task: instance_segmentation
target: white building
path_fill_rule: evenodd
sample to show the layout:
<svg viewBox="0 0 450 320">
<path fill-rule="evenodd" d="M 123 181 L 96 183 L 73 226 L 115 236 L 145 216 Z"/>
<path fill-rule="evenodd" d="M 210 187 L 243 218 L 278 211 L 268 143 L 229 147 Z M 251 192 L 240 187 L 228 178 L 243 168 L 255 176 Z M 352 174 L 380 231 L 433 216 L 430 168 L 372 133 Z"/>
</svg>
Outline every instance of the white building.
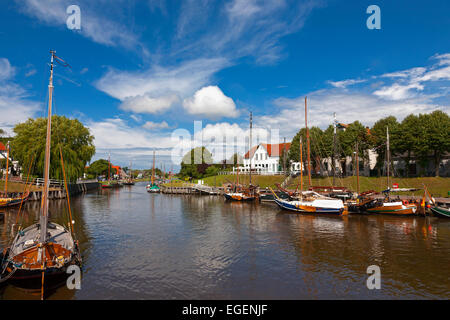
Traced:
<svg viewBox="0 0 450 320">
<path fill-rule="evenodd" d="M 239 166 L 239 172 L 246 173 L 250 172 L 250 164 L 251 162 L 252 173 L 263 174 L 278 174 L 283 173 L 283 163 L 280 163 L 280 155 L 284 152 L 288 153 L 291 143 L 271 144 L 266 144 L 262 143 L 258 145 L 251 148 L 251 150 L 246 153 L 243 160 L 243 166 Z M 233 168 L 233 172 L 236 172 L 237 168 Z M 290 165 L 286 162 L 286 167 Z"/>
</svg>

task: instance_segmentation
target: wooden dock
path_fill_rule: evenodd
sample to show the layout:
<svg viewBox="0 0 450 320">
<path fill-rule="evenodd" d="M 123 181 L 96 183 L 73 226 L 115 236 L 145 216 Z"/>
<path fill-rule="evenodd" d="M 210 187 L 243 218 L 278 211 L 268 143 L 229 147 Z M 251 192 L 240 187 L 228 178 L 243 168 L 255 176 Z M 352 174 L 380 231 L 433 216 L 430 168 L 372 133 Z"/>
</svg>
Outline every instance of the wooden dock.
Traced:
<svg viewBox="0 0 450 320">
<path fill-rule="evenodd" d="M 169 194 L 188 194 L 211 195 L 222 195 L 224 192 L 224 188 L 220 187 L 212 187 L 203 185 L 185 184 L 187 185 L 179 186 L 166 186 L 162 185 L 160 186 L 161 190 L 162 193 Z"/>
</svg>

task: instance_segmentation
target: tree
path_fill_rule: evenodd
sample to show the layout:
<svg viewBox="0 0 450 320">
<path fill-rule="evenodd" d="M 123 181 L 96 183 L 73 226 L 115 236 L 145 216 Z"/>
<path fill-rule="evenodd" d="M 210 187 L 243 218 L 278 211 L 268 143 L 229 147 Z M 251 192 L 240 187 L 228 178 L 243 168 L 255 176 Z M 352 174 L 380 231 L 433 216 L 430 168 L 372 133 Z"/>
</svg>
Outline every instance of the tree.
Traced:
<svg viewBox="0 0 450 320">
<path fill-rule="evenodd" d="M 432 155 L 434 161 L 435 171 L 435 176 L 439 177 L 439 167 L 442 157 L 446 152 L 450 152 L 450 118 L 448 114 L 439 110 L 438 110 L 428 114 L 419 114 L 419 123 L 420 125 L 418 129 L 420 135 L 417 141 L 417 153 L 423 162 L 427 161 L 428 157 Z"/>
<path fill-rule="evenodd" d="M 109 171 L 110 173 L 111 171 L 111 169 L 109 167 L 109 163 L 107 160 L 103 159 L 99 159 L 99 160 L 94 161 L 89 167 L 87 170 L 87 173 L 95 176 L 96 177 L 100 175 L 104 175 L 107 176 Z"/>
<path fill-rule="evenodd" d="M 4 137 L 2 136 L 6 135 L 6 132 L 2 129 L 0 127 L 0 137 Z"/>
<path fill-rule="evenodd" d="M 378 155 L 377 160 L 376 167 L 378 170 L 378 175 L 380 175 L 381 169 L 384 168 L 386 160 L 386 140 L 387 142 L 386 133 L 386 128 L 389 128 L 390 138 L 390 145 L 391 149 L 394 153 L 398 148 L 397 146 L 399 138 L 399 124 L 394 116 L 388 116 L 390 117 L 383 118 L 377 121 L 373 126 L 370 131 L 373 138 L 374 146 Z"/>
<path fill-rule="evenodd" d="M 69 181 L 74 181 L 83 174 L 85 166 L 95 153 L 95 147 L 93 143 L 94 138 L 90 133 L 88 128 L 84 127 L 82 123 L 75 119 L 69 119 L 63 116 L 58 116 L 54 115 L 52 118 L 50 178 L 63 179 L 60 157 L 60 149 L 61 147 L 64 160 L 66 176 Z M 31 171 L 31 175 L 43 176 L 45 156 L 47 118 L 36 118 L 16 125 L 14 129 L 15 137 L 11 144 L 12 156 L 22 164 L 28 163 L 34 155 L 33 165 Z"/>
<path fill-rule="evenodd" d="M 203 177 L 206 172 L 206 170 L 211 163 L 212 165 L 212 154 L 204 147 L 197 147 L 186 153 L 182 160 L 181 165 L 181 169 L 179 175 L 182 177 L 189 177 L 199 179 Z"/>
<path fill-rule="evenodd" d="M 400 124 L 398 129 L 398 135 L 402 138 L 398 139 L 394 139 L 395 144 L 393 149 L 394 153 L 402 157 L 405 162 L 405 176 L 408 177 L 410 170 L 410 164 L 413 154 L 416 153 L 419 141 L 420 141 L 420 132 L 418 129 L 420 125 L 419 117 L 413 114 L 409 114 Z"/>
</svg>

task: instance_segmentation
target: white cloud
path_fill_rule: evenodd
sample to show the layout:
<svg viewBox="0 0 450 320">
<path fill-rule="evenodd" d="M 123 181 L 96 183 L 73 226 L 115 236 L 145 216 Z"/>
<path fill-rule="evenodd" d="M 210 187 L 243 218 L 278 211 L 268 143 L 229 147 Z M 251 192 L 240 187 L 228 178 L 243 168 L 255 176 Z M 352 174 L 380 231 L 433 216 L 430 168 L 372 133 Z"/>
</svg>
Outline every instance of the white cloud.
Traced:
<svg viewBox="0 0 450 320">
<path fill-rule="evenodd" d="M 183 101 L 183 105 L 187 112 L 191 114 L 203 116 L 210 118 L 230 117 L 233 118 L 239 115 L 234 102 L 232 99 L 224 95 L 218 86 L 207 86 L 197 91 L 194 96 Z"/>
<path fill-rule="evenodd" d="M 220 58 L 213 58 L 209 59 L 198 59 L 185 62 L 175 67 L 164 67 L 156 65 L 145 71 L 130 72 L 111 69 L 99 80 L 94 84 L 98 89 L 119 100 L 122 101 L 121 109 L 138 113 L 158 113 L 166 111 L 175 104 L 186 98 L 191 96 L 197 90 L 210 82 L 212 77 L 215 73 L 229 64 L 227 60 Z"/>
<path fill-rule="evenodd" d="M 365 82 L 367 80 L 361 79 L 350 79 L 346 80 L 338 81 L 332 82 L 334 81 L 327 81 L 333 86 L 339 88 L 345 88 L 352 85 Z"/>
<path fill-rule="evenodd" d="M 109 46 L 121 46 L 130 49 L 140 48 L 145 51 L 134 33 L 127 29 L 126 17 L 121 17 L 119 13 L 122 10 L 114 5 L 120 5 L 120 1 L 108 2 L 107 4 L 102 1 L 98 2 L 83 0 L 77 2 L 81 9 L 81 29 L 79 33 L 95 42 Z M 16 0 L 22 11 L 29 16 L 37 18 L 40 21 L 50 25 L 66 28 L 66 22 L 68 15 L 66 12 L 67 7 L 74 3 L 70 0 L 26 0 L 22 1 Z M 114 12 L 114 18 L 124 19 L 123 24 L 110 18 Z M 106 4 L 108 7 L 108 15 L 101 15 Z"/>
<path fill-rule="evenodd" d="M 9 134 L 12 134 L 12 128 L 17 124 L 25 121 L 29 118 L 34 116 L 36 112 L 40 109 L 41 105 L 40 103 L 30 100 L 24 89 L 12 81 L 12 79 L 15 73 L 15 69 L 6 58 L 0 58 L 0 127 L 7 130 Z"/>
<path fill-rule="evenodd" d="M 167 122 L 165 121 L 160 122 L 160 123 L 149 121 L 147 121 L 143 126 L 144 129 L 153 130 L 158 130 L 165 129 L 169 128 L 169 126 Z"/>
<path fill-rule="evenodd" d="M 147 95 L 126 98 L 120 106 L 120 109 L 137 113 L 145 113 L 152 114 L 161 113 L 166 111 L 175 103 L 179 101 L 179 97 L 175 94 L 153 98 Z"/>
<path fill-rule="evenodd" d="M 8 59 L 4 58 L 0 58 L 0 81 L 7 80 L 14 76 L 15 72 L 15 68 L 11 66 L 11 65 Z"/>
<path fill-rule="evenodd" d="M 407 85 L 403 85 L 395 83 L 394 85 L 384 87 L 374 92 L 374 95 L 390 100 L 402 100 L 414 97 L 416 93 L 415 89 L 420 91 L 424 89 L 424 86 L 417 83 L 412 83 Z"/>
</svg>

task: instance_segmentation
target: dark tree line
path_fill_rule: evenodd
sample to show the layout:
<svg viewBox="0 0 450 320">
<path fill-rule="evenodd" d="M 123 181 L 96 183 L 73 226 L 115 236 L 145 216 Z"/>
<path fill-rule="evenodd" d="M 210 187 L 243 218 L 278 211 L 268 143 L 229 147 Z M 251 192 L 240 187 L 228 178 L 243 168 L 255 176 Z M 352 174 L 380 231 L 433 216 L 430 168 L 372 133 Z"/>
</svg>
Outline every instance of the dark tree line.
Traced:
<svg viewBox="0 0 450 320">
<path fill-rule="evenodd" d="M 417 160 L 422 167 L 426 166 L 430 160 L 434 163 L 435 175 L 439 177 L 439 165 L 444 155 L 450 151 L 450 118 L 448 114 L 439 110 L 428 114 L 409 115 L 400 122 L 393 116 L 380 119 L 370 128 L 363 126 L 358 120 L 350 124 L 344 129 L 340 127 L 337 131 L 337 148 L 334 147 L 334 129 L 332 124 L 325 130 L 315 127 L 310 128 L 310 152 L 312 165 L 315 171 L 321 170 L 321 159 L 326 158 L 337 159 L 343 164 L 346 157 L 353 156 L 357 146 L 360 159 L 367 159 L 368 155 L 366 151 L 374 148 L 378 155 L 376 167 L 380 173 L 386 162 L 386 128 L 389 128 L 391 155 L 399 157 L 406 163 L 405 175 L 408 176 L 410 164 L 413 159 Z M 307 146 L 306 141 L 306 129 L 302 128 L 295 136 L 292 141 L 287 160 L 298 162 L 300 157 L 299 144 L 299 138 L 302 137 L 303 145 L 303 161 L 306 161 Z"/>
</svg>

